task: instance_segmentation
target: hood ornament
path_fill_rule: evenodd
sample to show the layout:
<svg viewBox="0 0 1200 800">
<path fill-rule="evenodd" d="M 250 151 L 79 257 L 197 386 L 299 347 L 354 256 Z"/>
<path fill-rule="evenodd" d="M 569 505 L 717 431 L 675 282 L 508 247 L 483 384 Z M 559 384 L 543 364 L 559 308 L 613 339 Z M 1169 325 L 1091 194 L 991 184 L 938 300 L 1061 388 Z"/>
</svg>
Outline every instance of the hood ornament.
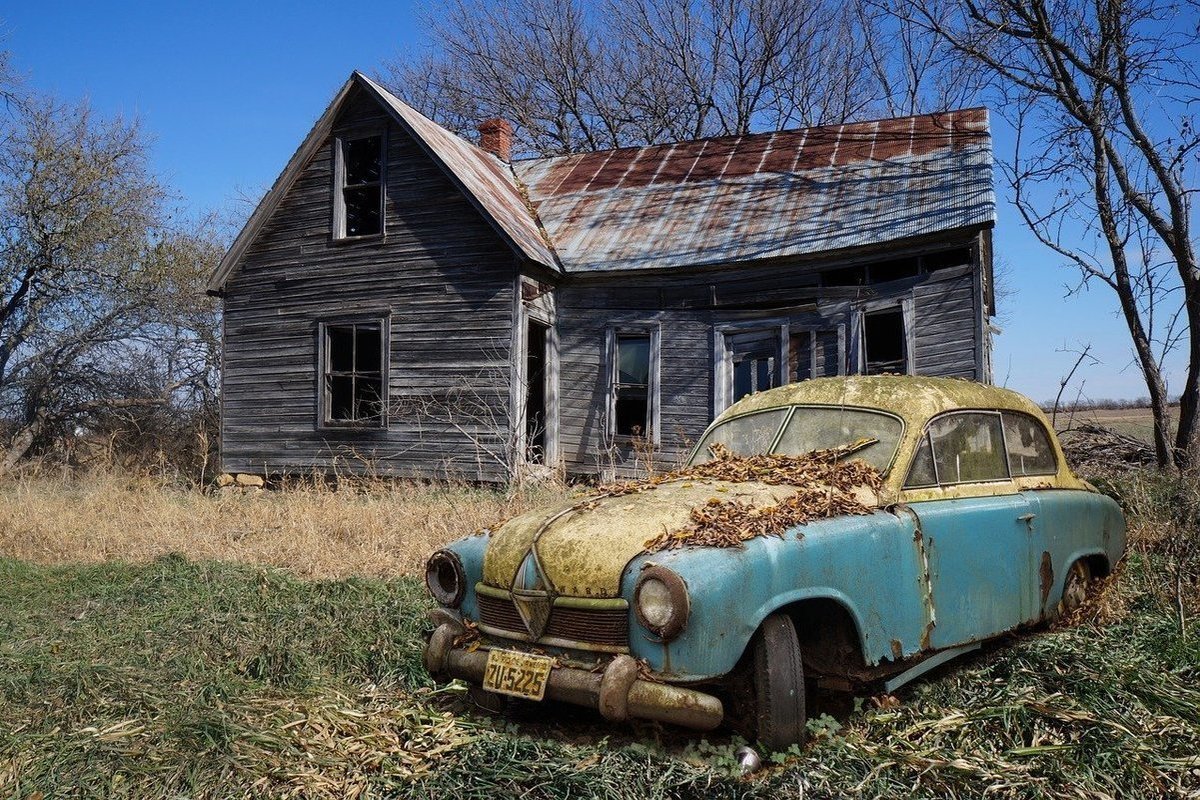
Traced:
<svg viewBox="0 0 1200 800">
<path fill-rule="evenodd" d="M 552 597 L 547 580 L 541 569 L 533 549 L 531 547 L 518 569 L 511 588 L 512 600 L 531 638 L 535 640 L 541 638 L 548 624 L 552 602 Z"/>
</svg>

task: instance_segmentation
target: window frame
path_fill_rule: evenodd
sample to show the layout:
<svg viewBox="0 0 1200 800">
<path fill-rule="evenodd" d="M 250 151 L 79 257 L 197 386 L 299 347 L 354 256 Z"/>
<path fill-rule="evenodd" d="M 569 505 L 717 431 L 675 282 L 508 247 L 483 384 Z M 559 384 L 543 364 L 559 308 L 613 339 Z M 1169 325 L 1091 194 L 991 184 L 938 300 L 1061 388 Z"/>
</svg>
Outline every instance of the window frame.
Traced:
<svg viewBox="0 0 1200 800">
<path fill-rule="evenodd" d="M 390 314 L 330 318 L 317 322 L 317 361 L 316 366 L 317 426 L 318 430 L 383 430 L 389 427 L 389 411 L 390 353 L 391 337 Z M 379 327 L 380 349 L 381 413 L 377 419 L 351 420 L 331 419 L 332 406 L 329 379 L 332 375 L 329 341 L 329 329 L 334 328 L 358 327 L 372 325 Z M 348 373 L 339 370 L 339 374 L 364 375 L 374 375 L 374 372 L 361 372 L 353 367 Z"/>
<path fill-rule="evenodd" d="M 336 242 L 345 242 L 349 243 L 382 239 L 386 236 L 387 221 L 386 217 L 388 132 L 386 127 L 367 126 L 340 130 L 333 138 L 333 199 L 331 223 L 331 241 Z M 380 230 L 375 233 L 355 235 L 348 235 L 346 231 L 347 219 L 345 197 L 345 189 L 366 187 L 379 185 L 379 208 Z M 380 138 L 380 150 L 379 154 L 380 176 L 378 181 L 346 186 L 346 153 L 349 143 L 374 137 Z"/>
<path fill-rule="evenodd" d="M 1010 474 L 1013 480 L 1024 478 L 1043 478 L 1058 475 L 1062 467 L 1058 452 L 1054 445 L 1056 440 L 1043 422 L 1027 412 L 1002 410 L 1002 428 L 1004 435 L 1006 457 Z M 1022 417 L 1032 422 L 1041 433 L 1047 445 L 1049 453 L 1054 465 L 1053 470 L 1048 472 L 1024 473 L 1017 475 L 1012 474 L 1011 454 L 1008 448 L 1008 433 L 1004 425 L 1004 416 Z"/>
<path fill-rule="evenodd" d="M 957 409 L 934 416 L 928 421 L 923 429 L 908 465 L 904 480 L 901 486 L 902 490 L 938 489 L 950 487 L 974 485 L 988 483 L 1012 483 L 1014 479 L 1008 458 L 1007 440 L 1003 422 L 1004 411 L 997 409 Z M 930 429 L 932 425 L 944 419 L 957 415 L 975 415 L 994 416 L 999 418 L 1001 443 L 1003 451 L 1003 461 L 1007 477 L 967 481 L 942 482 L 937 466 L 937 454 L 930 435 Z M 935 483 L 915 485 L 908 483 L 916 460 L 916 455 L 925 440 L 929 442 Z"/>
<path fill-rule="evenodd" d="M 605 437 L 611 444 L 630 445 L 639 438 L 655 445 L 660 445 L 660 364 L 661 330 L 659 325 L 622 324 L 610 326 L 606 329 L 606 350 L 607 372 Z M 617 393 L 621 385 L 619 381 L 619 357 L 618 344 L 620 337 L 649 337 L 649 354 L 647 394 L 647 412 L 648 436 L 637 437 L 618 433 L 616 415 Z"/>
<path fill-rule="evenodd" d="M 719 324 L 713 325 L 713 371 L 712 416 L 714 420 L 734 404 L 734 358 L 732 350 L 732 338 L 741 335 L 761 332 L 770 334 L 773 339 L 773 371 L 772 378 L 777 387 L 790 384 L 790 319 L 783 317 L 770 318 Z"/>
<path fill-rule="evenodd" d="M 916 374 L 916 306 L 914 294 L 911 290 L 904 296 L 858 303 L 852 307 L 849 355 L 848 374 L 859 375 L 867 375 L 867 352 L 866 317 L 876 313 L 896 310 L 900 312 L 904 338 L 905 370 L 900 374 L 911 375 Z"/>
</svg>

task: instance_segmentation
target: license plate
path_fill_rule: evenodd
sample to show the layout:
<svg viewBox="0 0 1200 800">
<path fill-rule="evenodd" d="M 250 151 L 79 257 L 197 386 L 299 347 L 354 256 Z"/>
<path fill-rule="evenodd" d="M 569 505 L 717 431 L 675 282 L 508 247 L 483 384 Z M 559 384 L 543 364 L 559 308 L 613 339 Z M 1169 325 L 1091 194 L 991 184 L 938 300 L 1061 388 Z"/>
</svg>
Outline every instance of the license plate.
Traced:
<svg viewBox="0 0 1200 800">
<path fill-rule="evenodd" d="M 546 686 L 553 662 L 552 658 L 511 651 L 494 649 L 489 652 L 484 677 L 483 688 L 498 693 L 539 701 L 544 698 Z"/>
</svg>

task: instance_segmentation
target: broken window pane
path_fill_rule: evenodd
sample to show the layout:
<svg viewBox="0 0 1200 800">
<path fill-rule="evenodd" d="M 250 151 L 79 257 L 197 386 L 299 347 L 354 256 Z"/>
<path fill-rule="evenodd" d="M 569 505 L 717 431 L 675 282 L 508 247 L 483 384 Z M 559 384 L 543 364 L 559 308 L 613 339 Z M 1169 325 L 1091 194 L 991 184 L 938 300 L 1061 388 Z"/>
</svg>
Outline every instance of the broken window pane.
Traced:
<svg viewBox="0 0 1200 800">
<path fill-rule="evenodd" d="M 355 420 L 366 421 L 378 420 L 382 415 L 382 380 L 380 376 L 362 376 L 355 379 Z"/>
<path fill-rule="evenodd" d="M 864 341 L 866 360 L 865 374 L 872 375 L 887 373 L 907 374 L 906 341 L 903 313 L 901 307 L 864 314 Z"/>
<path fill-rule="evenodd" d="M 348 140 L 345 144 L 345 186 L 353 186 L 380 181 L 381 174 L 381 137 L 375 136 L 360 139 Z"/>
<path fill-rule="evenodd" d="M 328 377 L 329 393 L 329 420 L 346 421 L 354 419 L 354 381 L 351 375 L 337 375 Z"/>
<path fill-rule="evenodd" d="M 344 216 L 344 230 L 342 235 L 349 237 L 374 235 L 382 232 L 382 136 L 373 136 L 343 141 L 342 149 L 342 183 L 341 187 Z"/>
<path fill-rule="evenodd" d="M 646 436 L 648 432 L 648 393 L 644 388 L 622 387 L 618 391 L 616 402 L 616 431 L 618 435 L 629 436 Z"/>
<path fill-rule="evenodd" d="M 346 236 L 361 236 L 377 234 L 381 232 L 380 198 L 381 186 L 375 185 L 362 187 L 344 189 Z"/>
<path fill-rule="evenodd" d="M 928 430 L 932 446 L 938 482 L 943 485 L 956 483 L 1005 480 L 1009 478 L 1008 465 L 1002 439 L 1000 415 L 996 414 L 962 413 L 943 417 L 931 423 Z"/>
<path fill-rule="evenodd" d="M 1029 416 L 1022 414 L 1005 412 L 1003 416 L 1005 439 L 1007 447 L 1010 472 L 1014 476 L 1046 475 L 1057 473 L 1056 459 L 1046 432 L 1041 423 Z"/>
<path fill-rule="evenodd" d="M 343 327 L 327 326 L 327 346 L 329 369 L 336 372 L 348 372 L 353 369 L 354 357 L 354 330 L 352 326 Z"/>
<path fill-rule="evenodd" d="M 355 372 L 371 372 L 378 373 L 381 369 L 381 346 L 380 327 L 372 325 L 356 325 L 355 330 L 356 353 L 355 358 Z"/>
</svg>

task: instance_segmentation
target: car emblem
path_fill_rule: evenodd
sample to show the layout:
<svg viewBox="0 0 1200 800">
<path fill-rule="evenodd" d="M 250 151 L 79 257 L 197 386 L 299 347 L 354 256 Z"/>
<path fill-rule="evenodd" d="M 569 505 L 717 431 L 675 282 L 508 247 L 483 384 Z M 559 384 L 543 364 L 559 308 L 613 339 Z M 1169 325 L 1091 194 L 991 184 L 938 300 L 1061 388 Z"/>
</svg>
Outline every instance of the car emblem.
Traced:
<svg viewBox="0 0 1200 800">
<path fill-rule="evenodd" d="M 539 639 L 545 631 L 549 619 L 552 601 L 551 593 L 548 589 L 548 583 L 541 570 L 532 548 L 528 553 L 518 569 L 512 585 L 512 600 L 522 620 L 532 639 Z"/>
</svg>

